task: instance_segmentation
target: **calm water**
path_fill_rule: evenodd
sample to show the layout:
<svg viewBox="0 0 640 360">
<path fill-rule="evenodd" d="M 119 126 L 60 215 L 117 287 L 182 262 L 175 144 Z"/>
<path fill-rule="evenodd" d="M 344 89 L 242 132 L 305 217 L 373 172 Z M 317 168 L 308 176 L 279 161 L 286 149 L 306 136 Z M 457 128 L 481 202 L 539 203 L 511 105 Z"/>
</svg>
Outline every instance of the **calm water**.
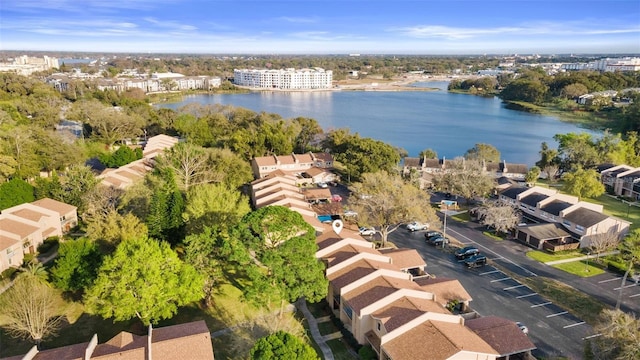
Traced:
<svg viewBox="0 0 640 360">
<path fill-rule="evenodd" d="M 405 149 L 409 152 L 409 156 L 417 156 L 421 150 L 432 148 L 442 157 L 452 158 L 462 155 L 477 143 L 488 143 L 496 147 L 507 162 L 534 164 L 539 158 L 538 152 L 543 141 L 556 146 L 553 136 L 558 133 L 579 132 L 595 133 L 551 117 L 537 115 L 506 109 L 499 99 L 447 93 L 447 82 L 416 83 L 415 86 L 439 87 L 440 91 L 374 92 L 352 91 L 304 92 L 257 92 L 246 94 L 218 95 L 194 95 L 186 97 L 180 103 L 164 104 L 160 106 L 175 109 L 192 102 L 231 105 L 245 108 L 258 112 L 279 113 L 283 118 L 306 117 L 315 119 L 325 129 L 348 128 L 364 137 L 371 137 Z"/>
</svg>

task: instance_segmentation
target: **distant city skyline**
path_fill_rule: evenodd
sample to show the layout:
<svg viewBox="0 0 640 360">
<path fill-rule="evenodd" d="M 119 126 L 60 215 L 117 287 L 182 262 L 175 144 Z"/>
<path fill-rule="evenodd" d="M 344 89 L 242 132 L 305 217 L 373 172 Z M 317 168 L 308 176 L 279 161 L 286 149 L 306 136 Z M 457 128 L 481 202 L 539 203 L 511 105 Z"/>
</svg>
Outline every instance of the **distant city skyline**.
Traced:
<svg viewBox="0 0 640 360">
<path fill-rule="evenodd" d="M 640 0 L 554 0 L 514 0 L 451 0 L 447 1 L 375 0 L 286 0 L 282 1 L 252 0 L 3 0 L 0 9 L 0 50 L 142 53 L 259 54 L 411 54 L 419 55 L 528 54 L 549 54 L 640 53 Z"/>
</svg>

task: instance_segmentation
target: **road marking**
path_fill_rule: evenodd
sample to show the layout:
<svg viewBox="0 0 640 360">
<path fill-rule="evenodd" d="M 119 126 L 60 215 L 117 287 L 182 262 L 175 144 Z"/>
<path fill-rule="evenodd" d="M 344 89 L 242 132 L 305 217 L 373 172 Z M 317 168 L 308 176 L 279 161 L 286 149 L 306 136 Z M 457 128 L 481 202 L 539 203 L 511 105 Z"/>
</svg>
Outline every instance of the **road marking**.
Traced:
<svg viewBox="0 0 640 360">
<path fill-rule="evenodd" d="M 478 247 L 482 247 L 483 248 L 488 252 L 492 253 L 496 255 L 501 256 L 501 255 L 483 245 L 476 242 L 462 234 L 452 229 L 447 229 L 451 232 L 449 233 L 454 233 L 463 238 L 469 241 L 474 244 Z M 532 276 L 538 276 L 537 274 L 519 265 L 513 261 L 503 257 L 502 259 L 510 263 L 520 269 L 524 271 Z"/>
<path fill-rule="evenodd" d="M 504 259 L 504 257 L 502 256 L 495 258 L 491 258 L 488 260 L 492 260 L 492 261 Z"/>
<path fill-rule="evenodd" d="M 568 313 L 568 311 L 562 311 L 564 312 L 554 313 L 556 314 L 547 315 L 546 318 L 549 318 L 557 316 L 563 315 Z"/>
<path fill-rule="evenodd" d="M 520 299 L 536 295 L 538 295 L 538 293 L 534 293 L 536 292 L 524 295 L 516 296 L 516 299 Z"/>
<path fill-rule="evenodd" d="M 553 303 L 551 302 L 544 302 L 546 303 L 536 304 L 531 306 L 531 308 L 539 307 L 549 305 Z"/>
<path fill-rule="evenodd" d="M 604 283 L 617 280 L 619 280 L 623 277 L 616 277 L 618 278 L 614 278 L 600 281 L 597 283 Z"/>
<path fill-rule="evenodd" d="M 629 296 L 631 298 L 640 296 L 640 293 L 637 294 Z"/>
<path fill-rule="evenodd" d="M 526 287 L 526 285 L 521 284 L 519 285 L 513 286 L 502 289 L 505 290 L 509 290 L 518 288 L 522 287 Z"/>
<path fill-rule="evenodd" d="M 620 287 L 615 288 L 612 290 L 616 291 L 622 289 L 633 287 L 637 285 L 638 284 L 631 284 L 633 285 L 628 285 Z"/>
<path fill-rule="evenodd" d="M 511 279 L 510 277 L 506 277 L 504 278 L 492 280 L 490 281 L 491 283 L 504 281 L 507 280 Z"/>
<path fill-rule="evenodd" d="M 582 338 L 582 340 L 586 340 L 597 337 L 602 336 L 602 334 L 600 333 L 592 335 Z"/>
<path fill-rule="evenodd" d="M 586 323 L 583 321 L 581 322 L 572 324 L 564 326 L 563 328 L 570 328 L 576 326 L 582 325 Z"/>
<path fill-rule="evenodd" d="M 478 274 L 482 276 L 483 275 L 491 274 L 493 273 L 502 272 L 499 270 L 495 270 L 491 271 L 485 272 Z"/>
</svg>

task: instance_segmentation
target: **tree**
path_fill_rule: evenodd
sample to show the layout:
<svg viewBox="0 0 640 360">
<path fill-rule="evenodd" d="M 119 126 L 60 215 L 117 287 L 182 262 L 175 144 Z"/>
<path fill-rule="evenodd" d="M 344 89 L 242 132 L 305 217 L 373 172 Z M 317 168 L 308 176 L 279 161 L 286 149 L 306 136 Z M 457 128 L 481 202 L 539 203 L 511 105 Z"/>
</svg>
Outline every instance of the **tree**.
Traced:
<svg viewBox="0 0 640 360">
<path fill-rule="evenodd" d="M 628 266 L 622 279 L 617 301 L 616 305 L 616 309 L 619 309 L 622 299 L 623 290 L 625 287 L 626 281 L 628 277 L 634 269 L 635 267 L 640 265 L 640 230 L 636 229 L 625 237 L 619 247 L 621 257 L 627 262 Z"/>
<path fill-rule="evenodd" d="M 474 147 L 470 149 L 465 153 L 464 158 L 468 160 L 476 160 L 490 162 L 500 162 L 500 152 L 493 146 L 489 144 L 477 143 Z"/>
<path fill-rule="evenodd" d="M 599 179 L 599 176 L 595 169 L 584 170 L 580 168 L 576 170 L 577 171 L 565 173 L 562 178 L 564 183 L 563 187 L 565 191 L 580 198 L 594 198 L 600 196 L 605 192 L 605 188 Z"/>
<path fill-rule="evenodd" d="M 213 175 L 212 178 L 217 179 L 222 183 L 228 184 L 233 189 L 239 188 L 244 184 L 251 182 L 253 179 L 253 173 L 250 164 L 232 151 L 228 149 L 223 149 L 213 148 L 209 150 L 209 168 Z"/>
<path fill-rule="evenodd" d="M 106 154 L 101 154 L 99 157 L 100 162 L 104 165 L 109 168 L 117 168 L 130 163 L 134 161 L 142 158 L 142 152 L 140 148 L 135 149 L 138 151 L 133 151 L 130 147 L 126 146 L 120 146 L 115 152 Z"/>
<path fill-rule="evenodd" d="M 115 210 L 112 210 L 102 216 L 102 214 L 92 219 L 87 225 L 86 236 L 92 240 L 104 242 L 107 248 L 114 247 L 126 240 L 142 236 L 147 236 L 148 232 L 146 225 L 139 220 L 136 216 L 130 213 L 121 214 Z"/>
<path fill-rule="evenodd" d="M 11 156 L 0 153 L 0 182 L 3 182 L 11 178 L 11 176 L 15 173 L 18 164 L 16 160 Z"/>
<path fill-rule="evenodd" d="M 389 234 L 398 229 L 401 224 L 413 221 L 429 222 L 433 224 L 437 218 L 428 198 L 425 192 L 410 184 L 405 183 L 399 176 L 380 171 L 381 172 L 363 174 L 361 182 L 353 184 L 352 188 L 354 195 L 350 199 L 350 206 L 358 213 L 359 221 L 370 226 L 376 227 L 382 236 L 382 247 L 386 246 L 387 238 Z"/>
<path fill-rule="evenodd" d="M 201 299 L 203 295 L 203 279 L 192 266 L 182 262 L 168 244 L 144 237 L 140 237 L 122 241 L 113 254 L 105 259 L 99 269 L 97 278 L 92 287 L 85 292 L 84 303 L 90 311 L 105 318 L 112 318 L 116 321 L 122 321 L 137 317 L 145 326 L 160 320 L 170 318 L 177 312 L 177 308 Z"/>
<path fill-rule="evenodd" d="M 625 360 L 634 360 L 640 358 L 640 325 L 640 320 L 630 313 L 626 313 L 619 310 L 604 309 L 599 319 L 593 330 L 602 335 L 596 339 L 593 348 L 595 354 L 600 359 Z"/>
<path fill-rule="evenodd" d="M 31 202 L 35 200 L 34 193 L 34 187 L 22 179 L 14 178 L 7 182 L 0 184 L 0 210 L 25 203 Z"/>
<path fill-rule="evenodd" d="M 581 167 L 585 169 L 589 169 L 595 167 L 601 160 L 593 139 L 591 135 L 587 133 L 582 133 L 578 134 L 574 133 L 570 133 L 566 134 L 555 134 L 554 139 L 559 142 L 558 153 L 561 161 L 560 166 L 563 172 L 572 170 Z"/>
<path fill-rule="evenodd" d="M 525 181 L 529 184 L 535 184 L 538 179 L 539 178 L 541 173 L 541 169 L 536 166 L 532 166 L 528 171 L 525 176 Z"/>
<path fill-rule="evenodd" d="M 186 225 L 187 233 L 194 234 L 202 232 L 206 226 L 232 227 L 238 224 L 243 217 L 251 211 L 248 198 L 239 191 L 231 188 L 225 184 L 205 184 L 192 187 L 187 195 L 187 201 L 184 212 L 182 215 Z"/>
<path fill-rule="evenodd" d="M 584 85 L 580 83 L 574 83 L 564 87 L 561 91 L 561 96 L 562 96 L 569 99 L 574 99 L 589 92 L 588 88 Z"/>
<path fill-rule="evenodd" d="M 320 360 L 315 350 L 301 339 L 293 335 L 283 331 L 279 331 L 275 333 L 257 340 L 250 353 L 250 358 L 257 360 L 286 360 L 290 359 L 309 360 Z"/>
<path fill-rule="evenodd" d="M 599 259 L 600 254 L 604 252 L 612 249 L 616 247 L 620 243 L 619 234 L 615 231 L 611 230 L 604 233 L 595 234 L 589 237 L 589 246 L 593 252 L 597 254 Z"/>
<path fill-rule="evenodd" d="M 246 271 L 251 280 L 250 285 L 245 291 L 247 297 L 257 303 L 262 304 L 267 304 L 274 300 L 280 299 L 292 302 L 303 296 L 313 303 L 322 299 L 326 294 L 328 284 L 324 274 L 324 265 L 315 256 L 317 249 L 315 241 L 315 230 L 302 217 L 299 213 L 282 206 L 267 206 L 250 213 L 243 219 L 242 224 L 247 231 L 243 237 L 244 242 L 250 251 L 255 253 L 254 267 Z"/>
<path fill-rule="evenodd" d="M 555 149 L 551 149 L 545 141 L 541 145 L 541 149 L 539 152 L 541 158 L 535 165 L 539 167 L 542 172 L 546 173 L 546 178 L 551 181 L 554 180 L 558 170 L 558 167 L 560 163 L 560 159 L 558 155 L 558 151 Z"/>
<path fill-rule="evenodd" d="M 76 291 L 83 290 L 91 285 L 97 275 L 97 269 L 99 268 L 102 258 L 97 246 L 94 242 L 86 238 L 81 238 L 77 240 L 62 242 L 58 250 L 59 254 L 54 266 L 51 270 L 52 283 L 58 288 L 64 291 Z"/>
<path fill-rule="evenodd" d="M 221 228 L 213 226 L 211 227 L 205 227 L 202 232 L 187 236 L 184 241 L 185 247 L 185 262 L 192 265 L 205 278 L 204 289 L 204 299 L 207 306 L 211 306 L 211 302 L 215 289 L 225 280 L 225 272 L 230 271 L 238 275 L 236 271 L 249 264 L 250 257 L 246 247 L 242 242 L 237 227 L 229 228 Z"/>
<path fill-rule="evenodd" d="M 220 181 L 221 175 L 212 174 L 208 165 L 208 153 L 204 148 L 188 143 L 179 143 L 157 158 L 159 172 L 170 171 L 174 174 L 177 185 L 180 190 L 187 192 L 191 186 L 201 184 Z"/>
<path fill-rule="evenodd" d="M 40 280 L 34 277 L 25 276 L 16 278 L 13 286 L 2 295 L 2 309 L 3 327 L 13 336 L 28 339 L 32 339 L 38 347 L 42 340 L 50 336 L 54 335 L 59 328 L 61 323 L 61 317 L 56 313 L 60 303 L 60 298 L 56 291 Z"/>
<path fill-rule="evenodd" d="M 433 182 L 436 189 L 453 193 L 463 197 L 468 200 L 476 196 L 487 196 L 495 187 L 495 178 L 484 171 L 482 163 L 478 161 L 469 161 L 459 158 L 447 162 L 447 170 L 434 176 Z"/>
<path fill-rule="evenodd" d="M 315 119 L 308 118 L 302 117 L 297 117 L 292 120 L 293 124 L 297 125 L 300 129 L 295 139 L 295 147 L 294 151 L 298 153 L 303 153 L 307 151 L 310 144 L 317 136 L 323 133 L 323 131 L 321 127 Z"/>
<path fill-rule="evenodd" d="M 478 207 L 472 210 L 477 216 L 480 223 L 488 227 L 495 229 L 496 233 L 507 233 L 516 228 L 517 224 L 520 223 L 521 215 L 519 211 L 509 204 L 498 201 L 489 201 Z"/>
<path fill-rule="evenodd" d="M 419 157 L 423 158 L 432 159 L 438 159 L 438 156 L 436 151 L 432 149 L 428 148 L 428 149 L 423 150 L 419 153 Z"/>
<path fill-rule="evenodd" d="M 111 147 L 116 141 L 140 135 L 145 121 L 137 115 L 129 115 L 121 108 L 106 106 L 101 103 L 97 100 L 82 100 L 74 103 L 67 115 L 69 119 L 76 120 L 88 124 L 91 128 L 92 137 L 103 142 Z"/>
<path fill-rule="evenodd" d="M 80 213 L 84 212 L 86 196 L 94 190 L 98 183 L 98 181 L 90 167 L 83 165 L 74 165 L 69 168 L 61 178 L 62 190 L 62 201 L 68 204 L 73 205 L 78 207 Z"/>
</svg>

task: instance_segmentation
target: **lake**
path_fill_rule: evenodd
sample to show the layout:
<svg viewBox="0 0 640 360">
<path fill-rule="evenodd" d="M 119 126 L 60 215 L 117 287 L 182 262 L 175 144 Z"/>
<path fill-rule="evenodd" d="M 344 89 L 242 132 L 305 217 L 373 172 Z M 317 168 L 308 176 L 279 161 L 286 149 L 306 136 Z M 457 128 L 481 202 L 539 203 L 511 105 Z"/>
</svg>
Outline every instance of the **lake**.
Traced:
<svg viewBox="0 0 640 360">
<path fill-rule="evenodd" d="M 508 162 L 532 165 L 538 160 L 541 142 L 547 141 L 552 147 L 558 146 L 552 137 L 559 133 L 580 132 L 599 133 L 581 128 L 574 124 L 563 122 L 555 118 L 506 109 L 500 99 L 452 93 L 447 92 L 447 82 L 425 82 L 413 84 L 418 87 L 436 87 L 438 91 L 401 91 L 395 92 L 373 91 L 280 92 L 276 91 L 254 92 L 247 94 L 235 94 L 193 95 L 185 96 L 181 102 L 157 105 L 161 107 L 176 109 L 189 103 L 234 105 L 258 112 L 276 113 L 287 119 L 301 116 L 315 119 L 325 129 L 348 128 L 364 137 L 374 138 L 407 150 L 410 156 L 415 157 L 424 149 L 430 148 L 436 151 L 440 157 L 453 158 L 462 155 L 477 143 L 487 143 L 496 147 L 501 153 L 502 159 Z"/>
</svg>

